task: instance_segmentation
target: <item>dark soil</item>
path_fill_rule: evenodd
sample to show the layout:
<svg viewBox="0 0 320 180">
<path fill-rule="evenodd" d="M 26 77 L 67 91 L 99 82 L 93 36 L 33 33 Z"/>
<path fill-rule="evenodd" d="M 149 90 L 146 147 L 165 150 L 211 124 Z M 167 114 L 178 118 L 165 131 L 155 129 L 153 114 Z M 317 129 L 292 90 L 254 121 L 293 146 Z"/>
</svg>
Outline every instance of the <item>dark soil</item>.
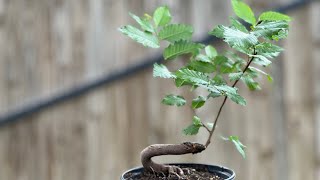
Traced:
<svg viewBox="0 0 320 180">
<path fill-rule="evenodd" d="M 181 167 L 183 170 L 185 175 L 178 177 L 179 176 L 173 174 L 167 175 L 157 173 L 153 173 L 145 172 L 137 174 L 135 173 L 129 173 L 125 175 L 125 179 L 128 180 L 222 180 L 224 179 L 220 177 L 215 174 L 209 172 L 208 169 L 201 167 L 203 168 L 193 168 L 181 166 L 178 167 Z"/>
</svg>

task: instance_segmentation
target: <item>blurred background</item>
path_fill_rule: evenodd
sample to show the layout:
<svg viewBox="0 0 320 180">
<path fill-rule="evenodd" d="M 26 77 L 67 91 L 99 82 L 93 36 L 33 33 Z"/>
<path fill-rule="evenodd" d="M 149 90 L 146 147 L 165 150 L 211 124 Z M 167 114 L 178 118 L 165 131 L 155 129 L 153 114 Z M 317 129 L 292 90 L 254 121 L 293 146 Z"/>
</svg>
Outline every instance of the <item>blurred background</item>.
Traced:
<svg viewBox="0 0 320 180">
<path fill-rule="evenodd" d="M 193 25 L 195 29 L 195 40 L 203 39 L 209 30 L 219 23 L 227 24 L 229 16 L 233 15 L 230 2 L 226 0 L 169 0 L 163 1 L 147 0 L 0 0 L 0 180 L 110 180 L 119 179 L 121 173 L 130 168 L 140 165 L 140 151 L 148 145 L 156 143 L 178 143 L 189 141 L 205 142 L 207 134 L 204 130 L 194 137 L 183 136 L 181 132 L 183 128 L 190 124 L 194 112 L 188 107 L 178 108 L 161 105 L 160 101 L 168 93 L 180 93 L 190 100 L 202 91 L 191 92 L 188 88 L 179 90 L 175 88 L 172 81 L 152 78 L 152 64 L 160 55 L 160 51 L 147 49 L 135 43 L 117 31 L 118 27 L 135 22 L 129 17 L 128 11 L 141 16 L 146 12 L 151 13 L 159 5 L 167 5 L 172 9 L 173 21 Z M 262 10 L 283 7 L 293 19 L 288 39 L 278 43 L 286 49 L 269 70 L 275 81 L 270 84 L 263 76 L 259 80 L 262 87 L 262 91 L 250 92 L 243 84 L 239 83 L 240 92 L 247 100 L 247 107 L 241 107 L 229 101 L 223 111 L 213 143 L 206 151 L 198 155 L 191 155 L 156 158 L 158 162 L 193 162 L 223 165 L 236 170 L 238 180 L 320 180 L 320 6 L 319 2 L 288 0 L 247 0 L 257 14 Z M 197 111 L 198 116 L 207 121 L 212 121 L 221 103 L 220 98 L 205 105 L 204 109 Z M 238 135 L 247 148 L 247 158 L 243 159 L 230 142 L 221 141 L 220 136 Z M 167 63 L 171 68 L 179 65 L 183 62 L 179 60 Z M 212 44 L 220 50 L 225 46 L 220 41 Z"/>
</svg>

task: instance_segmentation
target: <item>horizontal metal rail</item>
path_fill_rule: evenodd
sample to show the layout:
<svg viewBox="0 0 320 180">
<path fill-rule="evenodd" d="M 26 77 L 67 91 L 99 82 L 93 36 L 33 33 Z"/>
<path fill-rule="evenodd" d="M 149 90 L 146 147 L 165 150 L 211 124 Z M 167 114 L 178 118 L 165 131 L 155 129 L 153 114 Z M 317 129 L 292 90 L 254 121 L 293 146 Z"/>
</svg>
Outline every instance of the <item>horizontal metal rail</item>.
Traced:
<svg viewBox="0 0 320 180">
<path fill-rule="evenodd" d="M 83 95 L 91 91 L 104 86 L 110 85 L 110 84 L 123 79 L 148 68 L 152 67 L 153 64 L 163 62 L 163 58 L 161 54 L 157 55 L 158 56 L 147 58 L 142 61 L 138 61 L 142 63 L 132 66 L 120 71 L 104 76 L 83 84 L 75 88 L 59 94 L 54 95 L 46 99 L 40 100 L 36 102 L 27 104 L 19 108 L 17 108 L 4 114 L 0 115 L 0 126 L 10 123 L 16 122 L 20 120 L 24 117 L 31 115 L 63 102 Z M 287 5 L 278 7 L 273 9 L 275 11 L 282 12 L 286 12 L 298 9 L 308 4 L 314 0 L 300 0 Z M 218 39 L 212 36 L 206 36 L 198 42 L 205 44 L 213 43 L 218 41 Z"/>
</svg>

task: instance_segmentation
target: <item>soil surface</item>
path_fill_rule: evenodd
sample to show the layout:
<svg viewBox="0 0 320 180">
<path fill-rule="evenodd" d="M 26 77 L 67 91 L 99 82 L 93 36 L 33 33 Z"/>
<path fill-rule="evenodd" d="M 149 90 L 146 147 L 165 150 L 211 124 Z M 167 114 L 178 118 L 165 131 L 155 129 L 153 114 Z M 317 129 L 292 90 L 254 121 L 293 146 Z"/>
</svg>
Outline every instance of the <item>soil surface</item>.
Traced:
<svg viewBox="0 0 320 180">
<path fill-rule="evenodd" d="M 129 173 L 125 175 L 125 179 L 128 180 L 222 180 L 224 179 L 220 177 L 215 174 L 210 173 L 208 170 L 209 169 L 204 168 L 198 169 L 199 168 L 194 169 L 194 168 L 180 166 L 183 170 L 184 171 L 184 175 L 183 176 L 179 176 L 172 174 L 168 175 L 170 176 L 163 175 L 165 174 L 153 173 L 145 172 L 137 174 L 135 173 Z"/>
</svg>

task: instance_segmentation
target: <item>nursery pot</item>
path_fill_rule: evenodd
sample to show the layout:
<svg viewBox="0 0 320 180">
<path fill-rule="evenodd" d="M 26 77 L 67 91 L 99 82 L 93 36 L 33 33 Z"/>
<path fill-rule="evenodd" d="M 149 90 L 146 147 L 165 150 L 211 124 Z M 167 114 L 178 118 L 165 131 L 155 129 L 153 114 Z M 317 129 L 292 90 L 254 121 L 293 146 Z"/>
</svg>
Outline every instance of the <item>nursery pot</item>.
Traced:
<svg viewBox="0 0 320 180">
<path fill-rule="evenodd" d="M 189 163 L 176 163 L 172 164 L 168 164 L 182 167 L 185 167 L 197 169 L 205 169 L 209 172 L 216 175 L 225 180 L 231 180 L 235 179 L 235 172 L 232 170 L 225 167 L 214 165 L 201 164 Z M 134 175 L 132 176 L 137 176 L 141 173 L 143 172 L 143 167 L 138 167 L 129 170 L 122 174 L 120 180 L 126 180 L 126 176 L 128 176 L 128 174 Z"/>
</svg>

